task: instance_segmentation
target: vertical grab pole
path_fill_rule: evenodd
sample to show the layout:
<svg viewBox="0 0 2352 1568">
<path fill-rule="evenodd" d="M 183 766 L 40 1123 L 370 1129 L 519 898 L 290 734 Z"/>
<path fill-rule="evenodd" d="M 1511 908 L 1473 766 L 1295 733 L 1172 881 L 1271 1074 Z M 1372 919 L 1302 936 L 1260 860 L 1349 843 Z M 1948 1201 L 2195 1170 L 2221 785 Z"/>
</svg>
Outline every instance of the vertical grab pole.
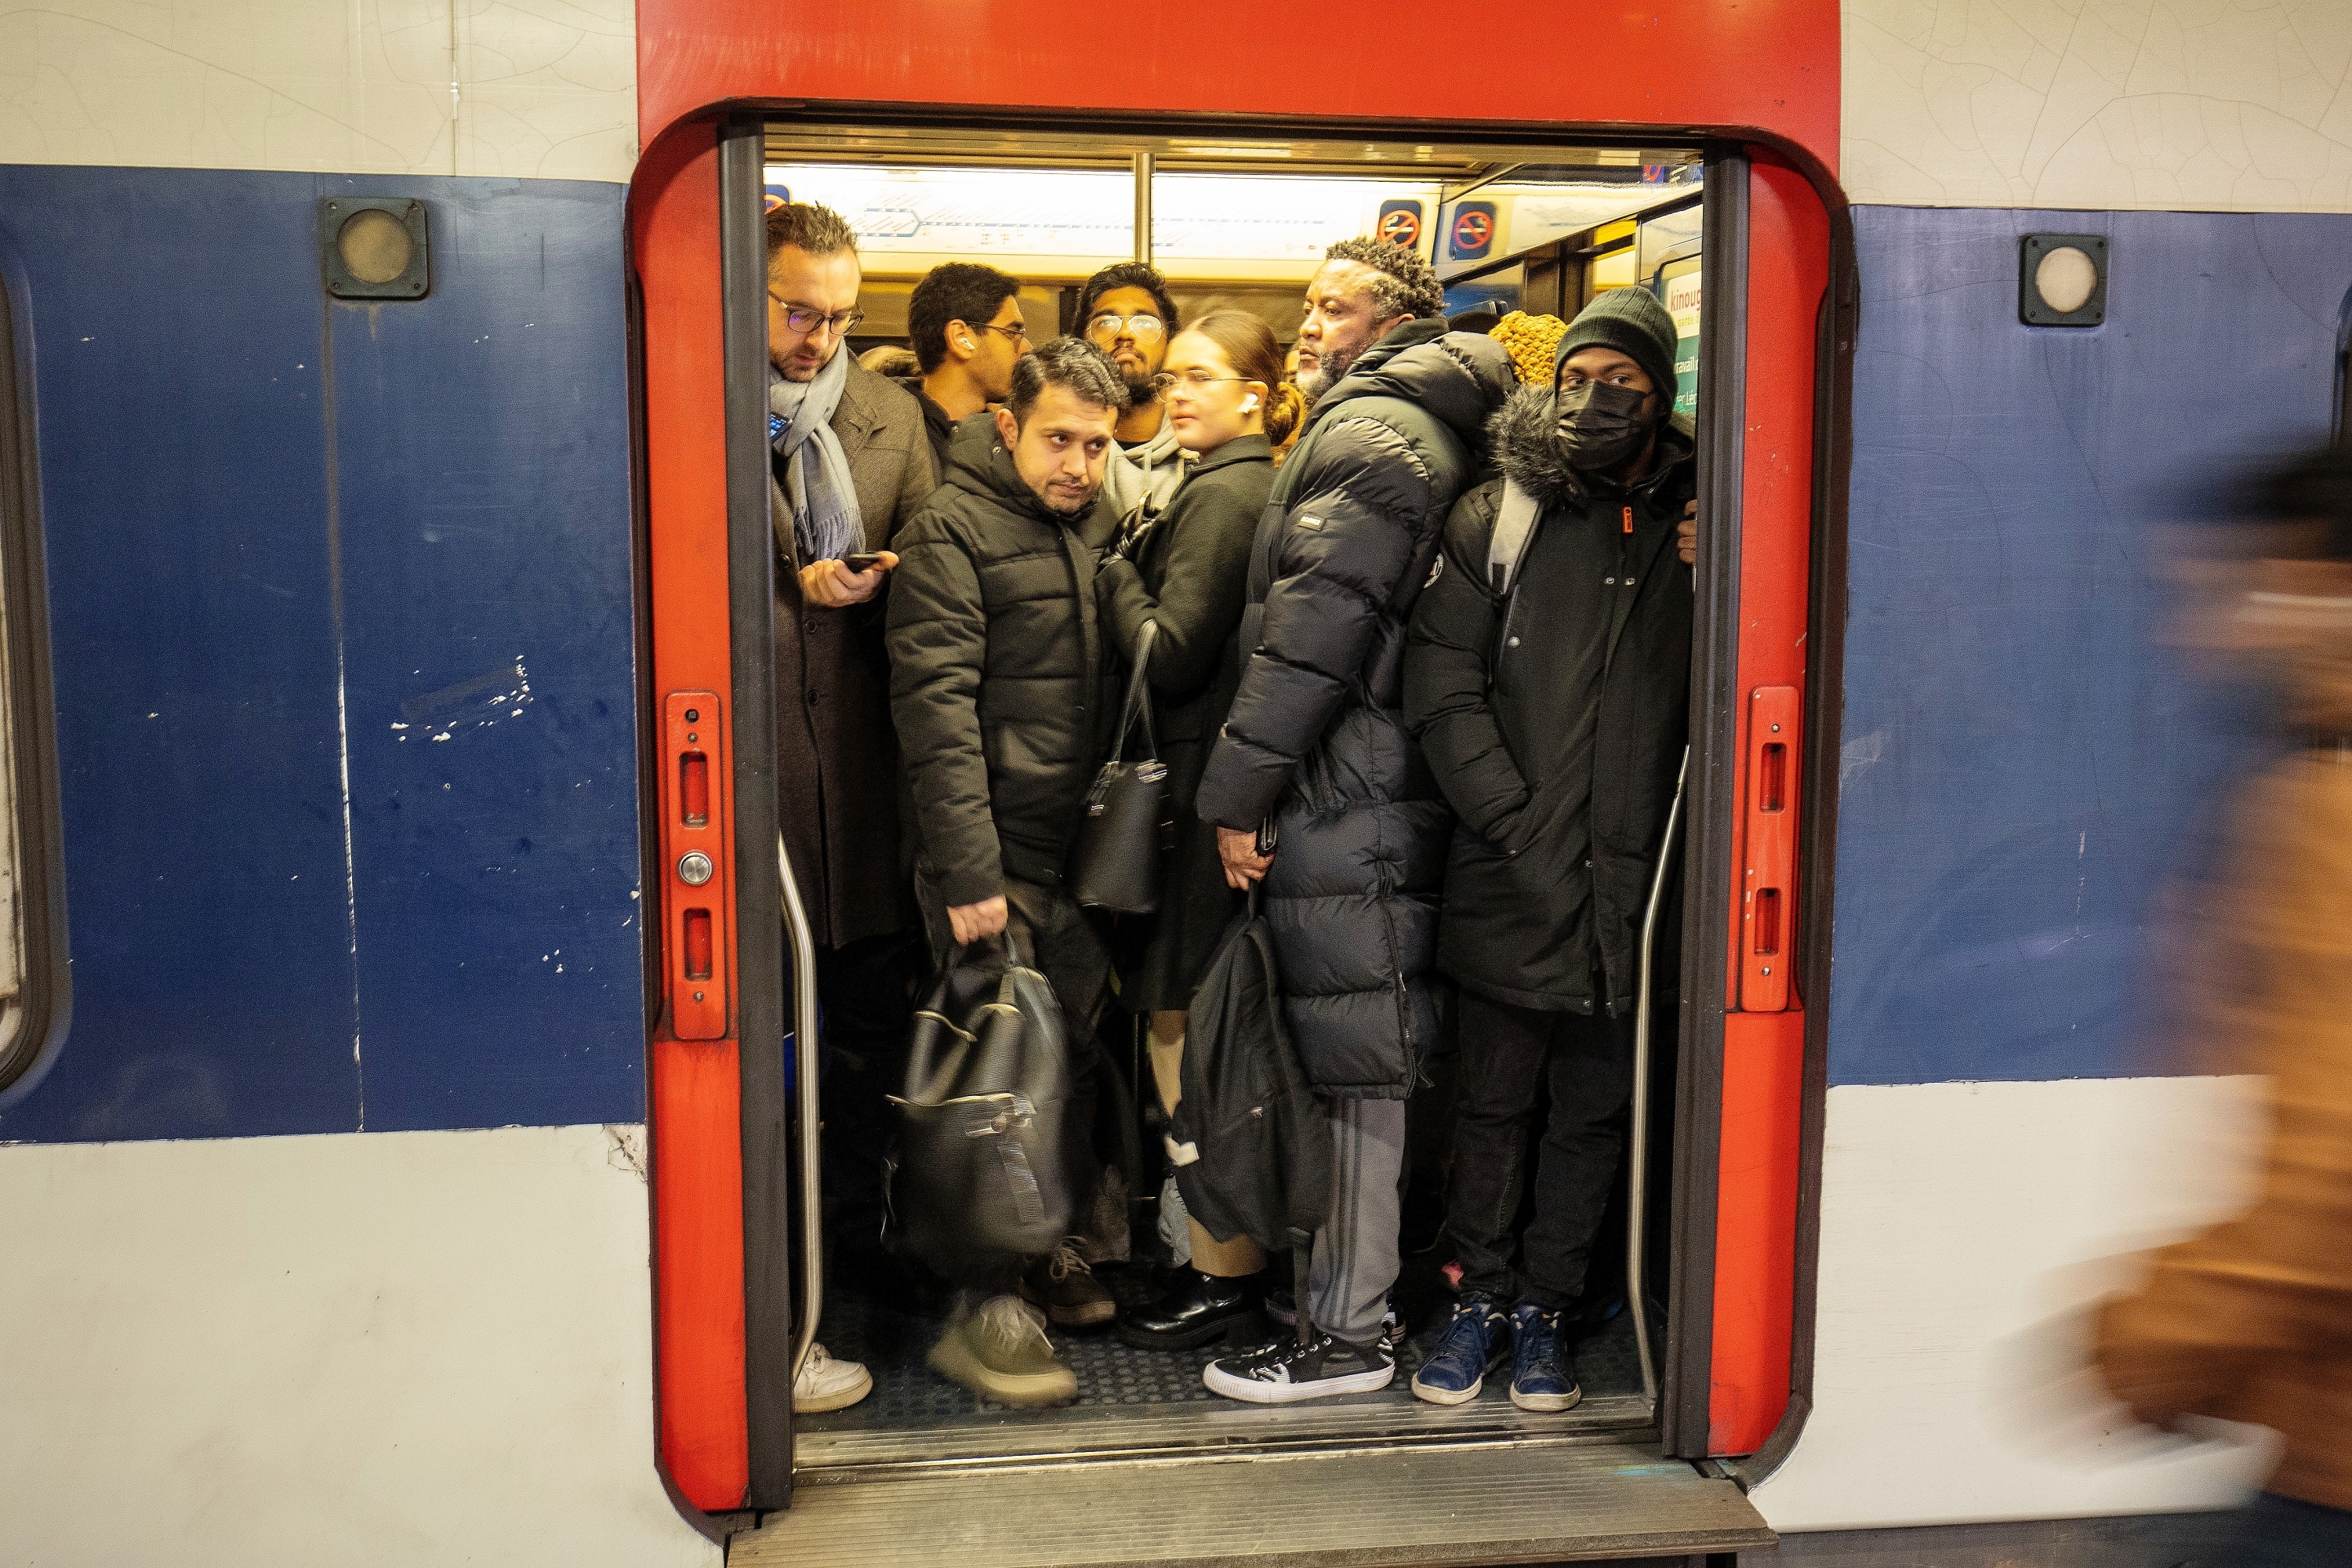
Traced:
<svg viewBox="0 0 2352 1568">
<path fill-rule="evenodd" d="M 1633 1059 L 1629 1170 L 1627 1268 L 1628 1304 L 1632 1312 L 1645 1402 L 1654 1420 L 1658 1405 L 1658 1383 L 1651 1341 L 1644 1285 L 1650 1058 L 1654 936 L 1680 825 L 1689 759 L 1686 746 L 1659 850 L 1652 890 L 1642 927 Z"/>
<path fill-rule="evenodd" d="M 1133 259 L 1148 264 L 1152 261 L 1152 184 L 1156 161 L 1154 153 L 1144 152 L 1134 153 L 1134 205 Z M 1077 330 L 1085 331 L 1085 323 L 1080 322 Z"/>
<path fill-rule="evenodd" d="M 777 861 L 782 893 L 782 908 L 793 961 L 793 1004 L 795 1062 L 795 1104 L 801 1184 L 801 1225 L 805 1248 L 803 1274 L 804 1308 L 800 1316 L 791 1364 L 794 1384 L 815 1339 L 824 1298 L 820 1144 L 821 1115 L 818 1089 L 818 1047 L 816 959 L 813 933 L 793 875 L 782 832 L 777 840 Z"/>
</svg>

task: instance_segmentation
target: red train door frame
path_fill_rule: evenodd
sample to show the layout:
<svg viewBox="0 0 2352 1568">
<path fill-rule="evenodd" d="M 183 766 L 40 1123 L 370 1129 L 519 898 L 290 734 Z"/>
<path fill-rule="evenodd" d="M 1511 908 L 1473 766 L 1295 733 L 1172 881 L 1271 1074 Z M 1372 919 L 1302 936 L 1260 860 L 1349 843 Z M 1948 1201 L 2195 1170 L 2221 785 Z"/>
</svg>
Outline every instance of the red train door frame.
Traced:
<svg viewBox="0 0 2352 1568">
<path fill-rule="evenodd" d="M 764 363 L 764 311 L 758 311 L 760 141 L 753 112 L 840 122 L 877 118 L 875 105 L 748 104 L 672 125 L 646 153 L 631 194 L 632 255 L 642 289 L 651 656 L 646 719 L 665 739 L 659 847 L 664 1012 L 650 1046 L 660 1458 L 682 1497 L 707 1512 L 784 1507 L 790 1497 L 790 1300 L 784 1256 L 782 937 L 774 857 L 773 695 L 762 401 L 750 381 Z M 1823 494 L 1818 405 L 1843 382 L 1843 359 L 1818 375 L 1816 314 L 1843 246 L 1843 207 L 1824 171 L 1796 148 L 1757 145 L 1735 131 L 1711 143 L 1702 402 L 1711 412 L 1700 479 L 1709 522 L 1699 582 L 1710 631 L 1695 658 L 1694 767 L 1674 1231 L 1677 1256 L 1661 1427 L 1670 1454 L 1749 1454 L 1792 1439 L 1791 1373 L 1811 1326 L 1798 1317 L 1801 1191 L 1805 1177 L 1808 1038 L 1818 1060 L 1821 1027 L 1802 1001 L 1826 988 L 1827 857 L 1770 814 L 1797 808 L 1812 834 L 1835 773 L 1819 761 L 1834 741 L 1834 670 L 1807 667 L 1807 636 L 1842 606 L 1842 579 L 1812 585 L 1816 511 L 1842 536 L 1836 497 Z M 727 851 L 708 882 L 682 871 L 687 826 L 663 716 L 687 692 L 724 695 L 704 838 Z M 1627 127 L 1462 123 L 1449 134 L 1567 142 L 1628 139 Z M 1426 138 L 1429 126 L 1226 117 L 1220 127 Z M 1756 714 L 1784 726 L 1778 796 L 1756 795 Z M 1770 1008 L 1766 960 L 1786 952 L 1796 963 L 1795 985 Z M 978 105 L 918 111 L 950 125 L 1005 118 Z M 1030 112 L 1024 121 L 1076 130 L 1085 119 Z M 708 918 L 698 948 L 686 921 L 698 909 Z M 1767 923 L 1749 891 L 1774 893 Z"/>
</svg>

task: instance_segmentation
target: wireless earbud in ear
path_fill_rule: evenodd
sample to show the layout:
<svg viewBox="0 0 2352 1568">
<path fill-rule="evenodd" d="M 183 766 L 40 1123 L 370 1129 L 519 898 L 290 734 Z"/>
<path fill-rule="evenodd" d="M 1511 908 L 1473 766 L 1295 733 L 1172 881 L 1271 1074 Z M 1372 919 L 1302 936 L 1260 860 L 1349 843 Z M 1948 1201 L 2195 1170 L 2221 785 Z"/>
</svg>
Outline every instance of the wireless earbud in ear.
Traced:
<svg viewBox="0 0 2352 1568">
<path fill-rule="evenodd" d="M 1259 400 L 1256 395 L 1249 395 L 1246 400 L 1241 406 L 1241 412 L 1246 413 L 1255 411 L 1259 405 Z"/>
<path fill-rule="evenodd" d="M 972 352 L 975 347 L 973 341 L 967 338 L 961 341 L 961 347 L 966 352 Z"/>
</svg>

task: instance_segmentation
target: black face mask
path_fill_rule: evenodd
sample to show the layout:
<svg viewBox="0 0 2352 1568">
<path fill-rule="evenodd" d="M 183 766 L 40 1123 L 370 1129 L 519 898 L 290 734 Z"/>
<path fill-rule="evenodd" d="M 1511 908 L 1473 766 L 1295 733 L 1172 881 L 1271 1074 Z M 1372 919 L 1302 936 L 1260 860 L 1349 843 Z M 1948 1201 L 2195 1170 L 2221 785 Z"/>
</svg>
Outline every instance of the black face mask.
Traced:
<svg viewBox="0 0 2352 1568">
<path fill-rule="evenodd" d="M 1652 433 L 1652 423 L 1643 413 L 1652 395 L 1609 384 L 1588 382 L 1571 390 L 1556 393 L 1556 437 L 1570 468 L 1582 471 L 1600 471 L 1615 468 L 1636 457 Z"/>
</svg>

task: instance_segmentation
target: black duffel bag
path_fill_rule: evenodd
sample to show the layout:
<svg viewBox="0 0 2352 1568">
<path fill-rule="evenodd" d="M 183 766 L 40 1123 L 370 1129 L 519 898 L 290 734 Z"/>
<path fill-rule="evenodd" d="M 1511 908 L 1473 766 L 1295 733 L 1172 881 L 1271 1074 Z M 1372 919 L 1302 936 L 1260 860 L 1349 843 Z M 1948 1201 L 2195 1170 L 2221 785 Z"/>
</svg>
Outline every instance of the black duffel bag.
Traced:
<svg viewBox="0 0 2352 1568">
<path fill-rule="evenodd" d="M 891 1221 L 910 1247 L 946 1271 L 959 1259 L 992 1254 L 1046 1255 L 1068 1234 L 1077 1182 L 1073 1162 L 1085 1146 L 1088 1131 L 1076 1121 L 1064 1018 L 1050 984 L 1039 972 L 1023 963 L 1008 930 L 1001 939 L 1003 962 L 992 963 L 982 943 L 959 946 L 914 1018 L 903 1095 L 890 1097 L 900 1111 L 899 1148 L 889 1177 Z"/>
<path fill-rule="evenodd" d="M 1110 759 L 1101 768 L 1086 798 L 1071 856 L 1066 883 L 1077 903 L 1118 913 L 1143 914 L 1156 910 L 1160 900 L 1165 853 L 1172 837 L 1174 814 L 1168 769 L 1159 758 L 1151 721 L 1148 671 L 1157 629 L 1155 620 L 1142 625 Z M 1133 762 L 1124 759 L 1129 737 L 1139 720 L 1143 733 L 1143 756 Z"/>
</svg>

